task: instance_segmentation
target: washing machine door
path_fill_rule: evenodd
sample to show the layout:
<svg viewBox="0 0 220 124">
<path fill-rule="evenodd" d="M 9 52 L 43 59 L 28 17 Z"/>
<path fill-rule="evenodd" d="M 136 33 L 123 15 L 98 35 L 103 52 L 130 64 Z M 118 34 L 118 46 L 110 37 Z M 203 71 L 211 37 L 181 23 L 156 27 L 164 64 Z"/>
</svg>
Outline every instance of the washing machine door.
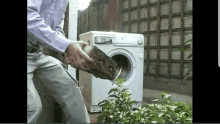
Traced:
<svg viewBox="0 0 220 124">
<path fill-rule="evenodd" d="M 107 53 L 107 55 L 116 61 L 119 67 L 123 67 L 122 68 L 118 77 L 119 78 L 124 78 L 125 80 L 124 84 L 125 83 L 130 81 L 128 80 L 132 80 L 132 77 L 133 79 L 136 73 L 135 70 L 136 66 L 136 62 L 134 57 L 132 53 L 129 51 L 125 49 L 121 48 L 117 48 L 115 49 L 114 49 Z"/>
</svg>

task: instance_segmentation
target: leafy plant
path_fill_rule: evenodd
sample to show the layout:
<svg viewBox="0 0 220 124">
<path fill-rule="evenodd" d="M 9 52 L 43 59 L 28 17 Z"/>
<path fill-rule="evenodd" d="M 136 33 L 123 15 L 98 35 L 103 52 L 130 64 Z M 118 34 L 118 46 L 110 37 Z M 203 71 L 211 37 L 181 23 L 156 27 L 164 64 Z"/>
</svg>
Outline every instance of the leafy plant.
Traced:
<svg viewBox="0 0 220 124">
<path fill-rule="evenodd" d="M 125 80 L 121 78 L 117 78 L 119 79 L 116 79 L 115 83 L 118 87 L 111 89 L 108 94 L 110 95 L 104 100 L 100 102 L 99 101 L 99 106 L 102 107 L 102 112 L 98 118 L 98 123 L 107 123 L 112 122 L 117 123 L 126 122 L 127 119 L 125 118 L 132 114 L 132 105 L 133 103 L 137 103 L 136 101 L 132 101 L 131 97 L 131 93 L 128 89 L 124 88 L 122 88 L 122 85 L 124 81 Z"/>
<path fill-rule="evenodd" d="M 122 87 L 123 79 L 118 79 L 117 78 L 116 83 L 118 87 L 110 90 L 109 95 L 106 99 L 100 102 L 99 105 L 102 107 L 103 111 L 98 118 L 98 123 L 192 123 L 192 102 L 188 107 L 185 102 L 173 102 L 172 104 L 171 96 L 168 91 L 164 91 L 158 95 L 162 97 L 159 99 L 155 98 L 153 101 L 157 102 L 152 104 L 147 104 L 146 106 L 142 108 L 140 107 L 135 110 L 132 108 L 132 104 L 137 102 L 136 101 L 132 101 L 131 96 L 131 94 L 128 89 L 123 89 Z"/>
<path fill-rule="evenodd" d="M 192 123 L 192 108 L 191 106 L 187 106 L 185 102 L 176 102 L 172 103 L 171 96 L 168 91 L 164 91 L 158 96 L 161 96 L 161 99 L 156 99 L 152 100 L 158 103 L 153 104 L 148 104 L 144 107 L 140 109 L 135 113 L 133 115 L 133 120 L 130 120 L 130 123 Z M 143 117 L 141 118 L 134 118 L 136 117 Z"/>
<path fill-rule="evenodd" d="M 179 49 L 177 49 L 181 52 L 189 52 L 190 54 L 189 53 L 188 58 L 192 58 L 193 54 L 192 53 L 192 47 L 193 43 L 192 45 L 192 39 L 189 40 L 185 42 L 187 43 L 184 44 L 189 45 L 190 45 L 190 48 L 189 49 L 182 47 Z M 183 83 L 185 83 L 186 79 L 192 74 L 192 62 L 189 62 L 188 68 L 189 67 L 185 76 L 183 79 Z"/>
</svg>

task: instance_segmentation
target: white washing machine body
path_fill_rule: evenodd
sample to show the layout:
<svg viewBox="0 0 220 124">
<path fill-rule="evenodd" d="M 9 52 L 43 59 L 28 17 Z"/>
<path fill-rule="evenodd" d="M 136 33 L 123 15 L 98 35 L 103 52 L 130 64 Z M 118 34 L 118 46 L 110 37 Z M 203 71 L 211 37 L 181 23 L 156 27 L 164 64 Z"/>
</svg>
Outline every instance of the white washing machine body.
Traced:
<svg viewBox="0 0 220 124">
<path fill-rule="evenodd" d="M 134 104 L 133 106 L 140 107 L 143 99 L 143 85 L 144 51 L 144 36 L 141 34 L 122 33 L 116 32 L 105 32 L 95 31 L 91 31 L 80 35 L 80 40 L 85 41 L 90 43 L 90 45 L 95 45 L 110 57 L 111 57 L 118 61 L 124 60 L 122 64 L 126 64 L 126 75 L 124 75 L 126 80 L 123 84 L 123 88 L 127 88 L 131 91 L 132 97 L 131 95 L 132 99 L 138 101 L 138 104 Z M 100 112 L 102 109 L 97 105 L 100 101 L 105 99 L 108 95 L 108 92 L 113 88 L 117 86 L 112 84 L 113 82 L 109 80 L 97 78 L 93 76 L 93 75 L 83 71 L 79 71 L 79 85 L 87 108 L 91 113 L 96 112 Z"/>
</svg>

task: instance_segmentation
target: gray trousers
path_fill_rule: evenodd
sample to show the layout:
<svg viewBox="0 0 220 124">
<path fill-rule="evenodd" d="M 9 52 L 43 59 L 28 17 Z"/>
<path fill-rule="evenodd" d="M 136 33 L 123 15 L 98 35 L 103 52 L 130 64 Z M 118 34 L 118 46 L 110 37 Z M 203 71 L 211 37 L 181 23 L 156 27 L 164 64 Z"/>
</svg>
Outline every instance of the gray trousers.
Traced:
<svg viewBox="0 0 220 124">
<path fill-rule="evenodd" d="M 34 76 L 40 80 L 43 84 L 43 86 L 47 89 L 51 96 L 55 99 L 57 103 L 59 103 L 66 117 L 67 122 L 70 123 L 75 123 L 73 122 L 82 123 L 90 123 L 90 121 L 86 107 L 80 90 L 79 89 L 77 82 L 68 72 L 64 65 L 58 60 L 50 56 L 45 55 L 41 52 L 37 52 L 33 53 L 27 53 L 27 123 L 36 123 L 39 116 L 42 110 L 42 106 L 40 98 L 38 93 L 33 83 L 33 76 Z"/>
</svg>

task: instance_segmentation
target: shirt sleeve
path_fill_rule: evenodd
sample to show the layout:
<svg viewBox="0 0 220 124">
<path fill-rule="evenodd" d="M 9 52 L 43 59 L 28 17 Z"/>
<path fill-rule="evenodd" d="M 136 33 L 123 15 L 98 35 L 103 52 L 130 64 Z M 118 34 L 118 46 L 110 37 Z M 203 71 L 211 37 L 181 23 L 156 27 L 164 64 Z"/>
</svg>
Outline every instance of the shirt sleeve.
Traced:
<svg viewBox="0 0 220 124">
<path fill-rule="evenodd" d="M 62 18 L 57 25 L 56 24 L 55 30 L 60 32 L 64 37 L 65 35 L 65 34 L 63 30 L 64 23 L 65 13 L 64 13 L 62 17 Z"/>
<path fill-rule="evenodd" d="M 63 36 L 60 32 L 52 30 L 51 27 L 45 24 L 45 19 L 40 16 L 39 12 L 42 2 L 42 0 L 28 0 L 27 3 L 27 34 L 37 39 L 43 47 L 47 47 L 51 49 L 60 53 L 64 53 L 66 49 L 71 41 L 72 40 L 67 39 L 64 35 Z"/>
</svg>

